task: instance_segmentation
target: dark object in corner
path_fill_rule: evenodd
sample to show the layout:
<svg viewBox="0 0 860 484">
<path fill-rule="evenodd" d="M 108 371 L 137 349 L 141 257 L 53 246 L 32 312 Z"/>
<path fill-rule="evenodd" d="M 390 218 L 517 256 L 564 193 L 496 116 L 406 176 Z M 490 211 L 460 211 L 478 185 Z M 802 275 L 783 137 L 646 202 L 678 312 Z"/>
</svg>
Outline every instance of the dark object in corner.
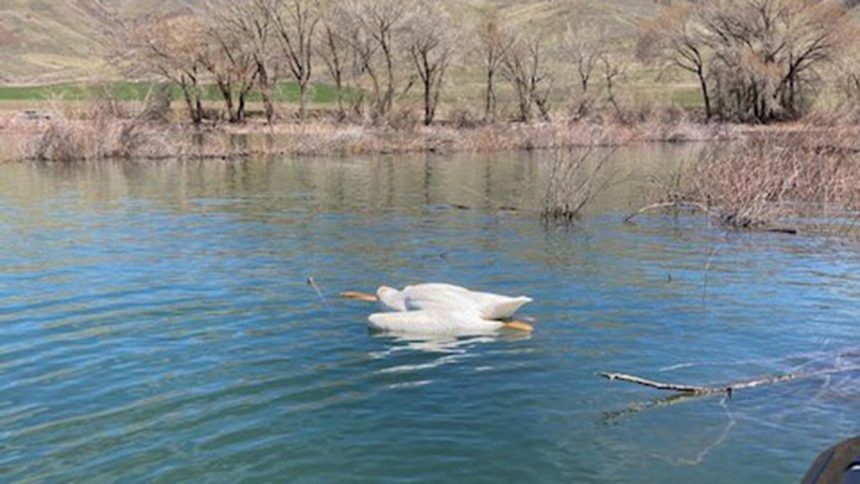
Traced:
<svg viewBox="0 0 860 484">
<path fill-rule="evenodd" d="M 860 484 L 860 436 L 844 441 L 826 450 L 820 454 L 807 472 L 802 481 L 803 484 Z"/>
</svg>

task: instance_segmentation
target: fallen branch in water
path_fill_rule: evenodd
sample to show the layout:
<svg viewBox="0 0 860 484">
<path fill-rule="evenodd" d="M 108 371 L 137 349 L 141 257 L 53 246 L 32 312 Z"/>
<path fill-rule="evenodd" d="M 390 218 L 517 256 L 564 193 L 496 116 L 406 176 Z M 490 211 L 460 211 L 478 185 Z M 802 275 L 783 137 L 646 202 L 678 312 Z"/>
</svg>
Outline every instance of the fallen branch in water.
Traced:
<svg viewBox="0 0 860 484">
<path fill-rule="evenodd" d="M 674 391 L 683 393 L 700 394 L 705 394 L 718 393 L 714 389 L 707 387 L 686 385 L 682 384 L 659 382 L 631 375 L 620 373 L 607 373 L 603 372 L 599 375 L 611 381 L 618 380 L 623 381 L 661 390 Z"/>
<path fill-rule="evenodd" d="M 716 220 L 724 226 L 733 227 L 739 229 L 748 229 L 752 228 L 751 224 L 746 221 L 738 222 L 734 215 L 724 215 L 714 211 L 703 203 L 687 200 L 689 201 L 678 201 L 654 203 L 641 208 L 625 217 L 624 223 L 632 223 L 633 219 L 642 214 L 656 210 L 669 209 L 673 209 L 677 210 L 685 208 L 702 212 Z M 780 226 L 772 227 L 767 224 L 759 224 L 758 230 L 764 232 L 776 233 L 794 235 L 798 234 L 798 229 L 791 227 L 782 227 Z"/>
<path fill-rule="evenodd" d="M 860 370 L 860 366 L 849 366 L 851 367 L 831 368 L 807 372 L 791 373 L 777 376 L 763 377 L 751 380 L 716 386 L 701 386 L 662 382 L 655 381 L 628 374 L 620 373 L 601 372 L 599 375 L 611 381 L 622 381 L 661 390 L 678 392 L 690 395 L 701 396 L 724 394 L 731 396 L 735 390 L 754 388 L 760 386 L 783 383 L 808 378 Z"/>
<path fill-rule="evenodd" d="M 666 202 L 656 203 L 643 207 L 627 216 L 624 220 L 625 223 L 629 223 L 637 216 L 651 211 L 669 208 L 681 209 L 684 208 L 696 209 L 709 215 L 715 217 L 719 215 L 702 203 L 691 201 L 673 201 L 671 202 Z"/>
</svg>

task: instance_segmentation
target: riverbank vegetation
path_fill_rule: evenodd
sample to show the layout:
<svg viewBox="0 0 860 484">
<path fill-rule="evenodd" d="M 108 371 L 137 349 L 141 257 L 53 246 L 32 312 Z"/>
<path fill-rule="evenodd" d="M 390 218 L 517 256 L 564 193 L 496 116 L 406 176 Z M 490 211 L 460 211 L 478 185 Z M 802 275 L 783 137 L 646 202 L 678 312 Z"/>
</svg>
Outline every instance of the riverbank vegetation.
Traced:
<svg viewBox="0 0 860 484">
<path fill-rule="evenodd" d="M 731 141 L 710 146 L 688 172 L 684 188 L 669 190 L 655 208 L 694 206 L 715 216 L 720 223 L 737 228 L 762 228 L 803 206 L 859 208 L 854 187 L 860 179 L 855 143 L 860 86 L 855 47 L 860 43 L 860 22 L 851 6 L 831 0 L 722 0 L 710 2 L 667 2 L 656 15 L 638 20 L 633 41 L 588 22 L 576 9 L 568 9 L 561 29 L 518 23 L 491 5 L 470 16 L 457 15 L 447 3 L 424 0 L 253 0 L 246 2 L 219 0 L 180 10 L 134 16 L 114 15 L 104 38 L 106 59 L 124 81 L 84 87 L 69 84 L 48 110 L 3 117 L 5 129 L 30 137 L 21 150 L 26 159 L 48 161 L 167 158 L 520 150 L 607 146 L 646 141 Z M 588 164 L 581 160 L 560 164 L 548 196 L 551 218 L 576 218 L 582 201 L 593 197 L 593 175 L 580 173 Z M 661 102 L 640 90 L 644 77 L 654 84 L 687 82 L 686 103 Z M 38 96 L 39 87 L 0 89 L 0 95 L 21 100 Z M 479 96 L 464 95 L 465 84 L 480 85 Z"/>
<path fill-rule="evenodd" d="M 824 140 L 821 130 L 807 127 L 796 131 L 751 134 L 742 140 L 705 146 L 695 161 L 666 177 L 654 179 L 663 195 L 656 203 L 650 204 L 627 217 L 628 222 L 645 212 L 691 210 L 706 213 L 719 225 L 729 229 L 758 230 L 794 234 L 801 231 L 840 233 L 856 229 L 856 214 L 860 208 L 860 157 L 856 131 L 829 129 Z"/>
</svg>

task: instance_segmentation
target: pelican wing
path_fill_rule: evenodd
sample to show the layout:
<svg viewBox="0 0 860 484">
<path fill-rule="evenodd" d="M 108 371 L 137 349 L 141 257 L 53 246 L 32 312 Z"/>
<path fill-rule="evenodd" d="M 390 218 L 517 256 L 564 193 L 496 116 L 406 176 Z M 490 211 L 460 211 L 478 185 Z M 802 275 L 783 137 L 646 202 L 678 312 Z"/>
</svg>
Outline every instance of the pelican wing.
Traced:
<svg viewBox="0 0 860 484">
<path fill-rule="evenodd" d="M 437 309 L 457 309 L 477 312 L 483 319 L 496 320 L 510 318 L 522 306 L 532 301 L 532 299 L 524 296 L 512 297 L 483 292 L 472 291 L 465 288 L 448 284 L 430 283 L 406 287 L 402 292 L 405 297 L 405 305 L 407 310 Z"/>
<path fill-rule="evenodd" d="M 456 310 L 477 312 L 478 307 L 471 295 L 471 291 L 461 287 L 447 284 L 434 283 L 406 286 L 402 292 L 405 297 L 405 305 L 407 310 L 442 310 L 451 311 Z"/>
</svg>

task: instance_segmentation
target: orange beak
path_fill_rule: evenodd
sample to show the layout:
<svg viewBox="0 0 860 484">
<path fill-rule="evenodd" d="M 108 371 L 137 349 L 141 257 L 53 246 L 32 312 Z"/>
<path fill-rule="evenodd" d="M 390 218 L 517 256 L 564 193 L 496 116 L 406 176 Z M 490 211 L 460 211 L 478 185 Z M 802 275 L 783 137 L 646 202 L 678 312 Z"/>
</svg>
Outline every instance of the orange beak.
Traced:
<svg viewBox="0 0 860 484">
<path fill-rule="evenodd" d="M 377 302 L 378 300 L 377 296 L 370 294 L 361 292 L 351 291 L 344 292 L 340 292 L 340 296 L 344 298 L 349 299 L 367 302 Z"/>
</svg>

